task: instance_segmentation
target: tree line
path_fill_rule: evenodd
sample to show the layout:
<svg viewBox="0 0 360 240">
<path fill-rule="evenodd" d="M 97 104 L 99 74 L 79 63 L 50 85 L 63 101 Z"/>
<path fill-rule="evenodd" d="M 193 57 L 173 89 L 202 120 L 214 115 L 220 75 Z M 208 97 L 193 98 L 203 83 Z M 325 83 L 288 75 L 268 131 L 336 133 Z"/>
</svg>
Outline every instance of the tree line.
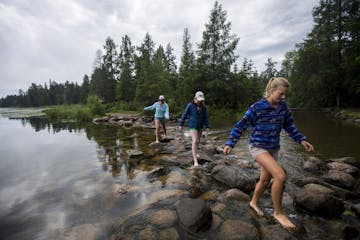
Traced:
<svg viewBox="0 0 360 240">
<path fill-rule="evenodd" d="M 290 100 L 292 106 L 309 107 L 360 107 L 360 40 L 360 0 L 321 0 L 313 10 L 314 27 L 303 42 L 296 45 L 294 50 L 287 52 L 279 70 L 276 69 L 277 63 L 268 58 L 265 70 L 259 74 L 251 60 L 243 59 L 241 66 L 237 65 L 236 50 L 239 38 L 231 32 L 231 24 L 227 19 L 227 13 L 218 2 L 215 2 L 202 35 L 202 40 L 196 44 L 197 50 L 193 49 L 188 29 L 184 28 L 181 58 L 178 68 L 171 44 L 157 46 L 150 34 L 146 33 L 145 38 L 139 46 L 134 46 L 128 35 L 123 36 L 118 46 L 110 36 L 106 40 L 102 50 L 97 50 L 91 77 L 85 75 L 81 84 L 67 82 L 63 84 L 52 81 L 43 85 L 32 84 L 25 93 L 20 90 L 18 95 L 8 96 L 0 100 L 0 107 L 19 106 L 35 106 L 86 103 L 88 96 L 96 95 L 105 103 L 121 102 L 127 104 L 135 103 L 139 106 L 152 103 L 161 94 L 165 95 L 172 106 L 182 108 L 186 102 L 191 100 L 195 91 L 200 90 L 205 92 L 207 104 L 219 108 L 237 108 L 248 105 L 261 97 L 265 85 L 269 78 L 276 75 L 287 77 L 292 84 L 292 93 Z"/>
</svg>

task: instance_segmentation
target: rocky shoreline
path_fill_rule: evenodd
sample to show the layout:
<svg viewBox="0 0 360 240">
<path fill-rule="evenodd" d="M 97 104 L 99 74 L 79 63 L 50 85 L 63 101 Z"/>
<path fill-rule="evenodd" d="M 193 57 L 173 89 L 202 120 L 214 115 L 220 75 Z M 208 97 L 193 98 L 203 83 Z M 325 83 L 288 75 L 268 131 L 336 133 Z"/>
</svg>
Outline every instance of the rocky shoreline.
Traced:
<svg viewBox="0 0 360 240">
<path fill-rule="evenodd" d="M 360 239 L 360 189 L 359 174 L 360 162 L 353 158 L 321 159 L 308 156 L 303 163 L 303 174 L 287 181 L 283 199 L 284 210 L 298 226 L 294 232 L 290 232 L 281 227 L 272 217 L 272 205 L 269 186 L 260 203 L 265 213 L 265 217 L 259 217 L 249 208 L 248 203 L 259 176 L 258 165 L 251 158 L 245 149 L 234 148 L 232 155 L 222 155 L 222 145 L 218 144 L 216 131 L 211 132 L 201 144 L 200 152 L 201 158 L 201 167 L 192 169 L 191 140 L 179 133 L 176 125 L 169 123 L 168 130 L 169 138 L 158 144 L 152 143 L 148 145 L 156 150 L 156 161 L 145 176 L 150 185 L 142 186 L 116 184 L 112 190 L 115 198 L 119 198 L 135 192 L 147 192 L 147 202 L 141 207 L 129 213 L 117 221 L 102 225 L 78 226 L 66 230 L 67 235 L 66 239 L 74 239 L 82 229 L 93 233 L 89 239 L 253 239 L 315 239 L 329 239 L 330 235 L 334 239 Z M 93 120 L 97 124 L 117 124 L 124 127 L 132 127 L 153 128 L 152 119 L 136 116 L 124 116 L 119 114 Z M 142 152 L 138 150 L 128 150 L 128 161 L 136 163 L 143 161 Z"/>
</svg>

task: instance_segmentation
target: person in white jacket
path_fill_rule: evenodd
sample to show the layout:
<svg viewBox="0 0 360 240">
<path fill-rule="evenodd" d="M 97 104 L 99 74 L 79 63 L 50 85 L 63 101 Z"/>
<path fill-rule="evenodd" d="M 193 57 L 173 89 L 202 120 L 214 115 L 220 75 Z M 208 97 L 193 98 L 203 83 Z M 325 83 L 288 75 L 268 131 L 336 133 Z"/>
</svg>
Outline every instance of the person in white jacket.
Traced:
<svg viewBox="0 0 360 240">
<path fill-rule="evenodd" d="M 160 95 L 157 102 L 156 102 L 150 106 L 144 108 L 144 110 L 153 110 L 155 109 L 154 119 L 155 125 L 155 131 L 156 143 L 159 143 L 159 138 L 160 128 L 160 124 L 163 129 L 164 135 L 164 140 L 166 137 L 166 133 L 165 120 L 168 120 L 169 118 L 169 109 L 168 105 L 165 101 L 165 97 L 162 95 Z"/>
</svg>

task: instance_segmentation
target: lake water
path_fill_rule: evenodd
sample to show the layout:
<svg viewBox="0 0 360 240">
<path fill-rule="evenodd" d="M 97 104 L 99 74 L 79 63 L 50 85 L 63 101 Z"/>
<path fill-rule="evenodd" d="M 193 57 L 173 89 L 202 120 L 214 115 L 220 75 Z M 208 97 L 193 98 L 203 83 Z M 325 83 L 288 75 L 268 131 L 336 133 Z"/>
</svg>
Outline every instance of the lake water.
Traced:
<svg viewBox="0 0 360 240">
<path fill-rule="evenodd" d="M 61 233 L 61 229 L 65 229 L 72 226 L 91 223 L 106 223 L 118 218 L 146 202 L 146 193 L 129 194 L 122 198 L 113 198 L 113 184 L 151 184 L 144 177 L 143 173 L 147 171 L 146 163 L 139 167 L 124 160 L 128 149 L 138 149 L 143 151 L 146 158 L 151 159 L 155 153 L 148 145 L 153 139 L 153 129 L 126 129 L 115 126 L 104 126 L 91 124 L 65 123 L 53 124 L 42 118 L 18 119 L 10 119 L 6 117 L 0 117 L 0 236 L 4 239 L 54 239 Z M 323 159 L 336 157 L 353 156 L 360 160 L 360 151 L 358 137 L 360 133 L 360 127 L 334 120 L 323 113 L 315 112 L 295 112 L 295 117 L 298 128 L 306 135 L 316 148 L 316 155 Z M 303 152 L 300 146 L 292 142 L 287 138 L 283 138 L 282 143 L 285 151 L 290 150 L 295 154 Z M 225 142 L 228 132 L 224 131 L 218 136 Z M 293 166 L 295 172 L 301 166 L 297 165 Z M 229 131 L 234 123 L 229 121 Z M 216 124 L 213 124 L 213 130 L 217 130 Z M 0 109 L 0 114 L 8 110 Z M 223 125 L 220 130 L 226 130 Z"/>
</svg>

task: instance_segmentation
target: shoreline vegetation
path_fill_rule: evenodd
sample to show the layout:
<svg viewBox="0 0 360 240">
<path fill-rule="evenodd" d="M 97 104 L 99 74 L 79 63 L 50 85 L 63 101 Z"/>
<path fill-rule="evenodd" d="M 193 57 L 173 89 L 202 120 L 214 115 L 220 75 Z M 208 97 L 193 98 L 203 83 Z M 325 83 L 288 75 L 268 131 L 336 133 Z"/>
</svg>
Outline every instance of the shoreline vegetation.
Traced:
<svg viewBox="0 0 360 240">
<path fill-rule="evenodd" d="M 133 103 L 126 105 L 121 103 L 103 104 L 97 99 L 94 99 L 87 104 L 59 105 L 36 108 L 8 108 L 9 110 L 1 113 L 2 115 L 13 119 L 17 118 L 38 117 L 42 116 L 54 122 L 61 121 L 73 121 L 90 122 L 97 118 L 107 116 L 112 114 L 131 115 L 146 116 L 150 117 L 154 114 L 151 112 L 143 111 L 141 107 Z M 337 119 L 355 124 L 360 127 L 360 109 L 348 108 L 341 109 L 335 108 L 319 108 L 315 109 L 299 108 L 293 108 L 294 111 L 310 110 L 327 112 L 333 117 Z M 224 119 L 236 121 L 243 115 L 247 108 L 245 107 L 236 110 L 232 109 L 224 109 L 226 108 L 217 109 L 216 107 L 208 106 L 210 110 L 209 112 L 211 121 L 218 122 L 224 120 Z M 171 120 L 177 120 L 181 115 L 181 110 L 171 112 Z M 17 110 L 22 109 L 22 111 Z"/>
</svg>

